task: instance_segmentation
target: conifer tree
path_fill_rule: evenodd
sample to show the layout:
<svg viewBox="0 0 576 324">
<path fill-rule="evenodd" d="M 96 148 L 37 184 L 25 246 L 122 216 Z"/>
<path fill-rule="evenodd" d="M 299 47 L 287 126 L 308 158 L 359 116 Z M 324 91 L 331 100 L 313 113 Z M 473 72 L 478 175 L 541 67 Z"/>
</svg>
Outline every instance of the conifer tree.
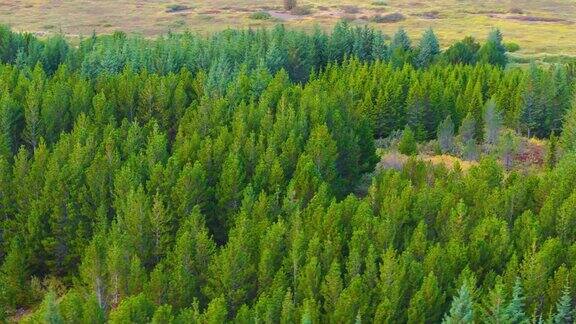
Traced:
<svg viewBox="0 0 576 324">
<path fill-rule="evenodd" d="M 554 168 L 556 165 L 558 161 L 558 138 L 555 134 L 554 132 L 553 132 L 550 137 L 548 143 L 546 153 L 546 157 L 545 162 L 547 167 L 550 168 Z"/>
<path fill-rule="evenodd" d="M 566 285 L 563 290 L 562 296 L 556 305 L 556 313 L 554 316 L 554 323 L 562 324 L 567 323 L 573 323 L 574 313 L 572 302 L 572 299 L 570 295 L 570 288 Z"/>
<path fill-rule="evenodd" d="M 459 129 L 459 135 L 461 143 L 465 145 L 469 142 L 471 141 L 475 141 L 476 127 L 476 123 L 471 113 L 468 113 L 464 119 L 463 120 L 461 125 Z"/>
<path fill-rule="evenodd" d="M 86 323 L 101 324 L 105 323 L 105 315 L 104 311 L 99 304 L 97 299 L 95 295 L 91 293 L 88 297 L 85 302 L 82 306 L 82 317 L 81 319 L 82 323 Z"/>
<path fill-rule="evenodd" d="M 156 309 L 152 318 L 151 323 L 154 324 L 162 324 L 166 323 L 169 324 L 174 322 L 174 316 L 172 313 L 172 309 L 171 305 L 162 305 Z"/>
<path fill-rule="evenodd" d="M 507 64 L 508 60 L 506 53 L 506 49 L 503 43 L 503 36 L 499 29 L 494 29 L 489 33 L 487 42 L 481 47 L 478 54 L 479 56 L 479 61 L 483 63 L 491 64 L 503 67 Z"/>
<path fill-rule="evenodd" d="M 576 105 L 573 106 L 566 114 L 564 118 L 563 128 L 560 140 L 563 150 L 567 153 L 572 153 L 576 151 Z"/>
<path fill-rule="evenodd" d="M 502 282 L 499 280 L 495 285 L 493 289 L 489 293 L 483 311 L 483 316 L 484 320 L 488 323 L 492 323 L 496 324 L 501 323 L 506 323 L 510 321 L 510 319 L 508 316 L 508 310 L 505 304 L 505 299 Z"/>
<path fill-rule="evenodd" d="M 0 278 L 3 283 L 2 287 L 4 291 L 3 290 L 2 294 L 8 303 L 6 306 L 13 308 L 24 305 L 28 302 L 28 276 L 27 263 L 25 258 L 23 246 L 19 238 L 17 237 L 11 241 L 9 253 L 6 256 L 0 268 Z"/>
<path fill-rule="evenodd" d="M 506 317 L 513 323 L 528 323 L 528 318 L 524 311 L 524 299 L 522 286 L 519 278 L 517 278 L 512 291 L 512 298 L 507 306 L 505 310 Z"/>
<path fill-rule="evenodd" d="M 454 148 L 454 124 L 450 115 L 448 115 L 444 121 L 438 126 L 437 136 L 438 142 L 440 149 L 441 154 L 448 154 L 453 152 Z"/>
<path fill-rule="evenodd" d="M 313 129 L 310 135 L 310 137 L 306 146 L 306 152 L 312 160 L 322 180 L 333 185 L 336 178 L 336 164 L 338 157 L 338 151 L 336 143 L 333 139 L 326 125 L 321 125 Z"/>
<path fill-rule="evenodd" d="M 500 152 L 503 164 L 505 168 L 509 169 L 513 166 L 514 158 L 517 149 L 517 145 L 514 136 L 512 132 L 508 131 L 502 137 L 500 147 Z"/>
<path fill-rule="evenodd" d="M 204 313 L 205 322 L 208 324 L 214 324 L 223 323 L 227 320 L 228 312 L 225 300 L 223 297 L 219 297 L 212 300 L 209 304 L 205 314 Z"/>
<path fill-rule="evenodd" d="M 424 33 L 420 41 L 419 46 L 419 50 L 418 55 L 416 60 L 418 66 L 424 68 L 430 65 L 434 60 L 436 56 L 440 54 L 440 47 L 439 42 L 436 36 L 431 28 L 428 28 Z"/>
<path fill-rule="evenodd" d="M 490 99 L 486 104 L 484 111 L 484 143 L 489 147 L 497 146 L 499 143 L 500 132 L 502 127 L 502 118 L 500 113 L 496 107 L 495 99 Z"/>
<path fill-rule="evenodd" d="M 524 85 L 522 109 L 520 115 L 520 121 L 526 131 L 528 138 L 532 136 L 533 132 L 537 132 L 540 125 L 544 125 L 544 120 L 543 116 L 545 108 L 541 104 L 542 99 L 541 86 L 541 73 L 533 61 L 530 66 L 529 72 L 525 78 Z"/>
<path fill-rule="evenodd" d="M 394 35 L 391 43 L 389 49 L 389 55 L 391 62 L 394 67 L 400 68 L 406 63 L 411 61 L 410 57 L 412 53 L 411 52 L 411 41 L 408 35 L 404 29 L 400 28 Z"/>
<path fill-rule="evenodd" d="M 398 147 L 399 152 L 406 155 L 416 155 L 417 153 L 417 145 L 415 137 L 410 127 L 406 127 L 403 132 Z"/>
<path fill-rule="evenodd" d="M 50 290 L 46 295 L 43 300 L 41 308 L 42 312 L 42 322 L 49 324 L 63 324 L 64 320 L 61 314 L 59 305 L 56 300 L 56 296 L 54 292 Z"/>
<path fill-rule="evenodd" d="M 442 322 L 446 324 L 461 323 L 473 323 L 474 319 L 474 310 L 472 298 L 470 291 L 466 283 L 464 283 L 459 290 L 457 295 L 453 297 L 449 312 L 445 316 Z"/>
<path fill-rule="evenodd" d="M 441 320 L 442 313 L 439 311 L 444 301 L 444 297 L 439 288 L 436 276 L 432 271 L 425 277 L 419 290 L 415 293 L 410 302 L 408 310 L 408 322 L 415 323 L 424 321 L 437 322 Z"/>
</svg>

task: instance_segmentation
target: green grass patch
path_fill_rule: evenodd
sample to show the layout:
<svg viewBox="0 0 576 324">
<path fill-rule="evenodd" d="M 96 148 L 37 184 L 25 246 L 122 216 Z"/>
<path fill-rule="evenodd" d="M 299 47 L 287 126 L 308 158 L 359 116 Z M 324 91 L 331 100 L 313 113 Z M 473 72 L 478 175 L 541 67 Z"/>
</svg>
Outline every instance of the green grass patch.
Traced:
<svg viewBox="0 0 576 324">
<path fill-rule="evenodd" d="M 250 15 L 250 18 L 256 20 L 268 20 L 272 19 L 272 17 L 270 13 L 266 11 L 257 11 L 259 12 L 255 12 Z"/>
</svg>

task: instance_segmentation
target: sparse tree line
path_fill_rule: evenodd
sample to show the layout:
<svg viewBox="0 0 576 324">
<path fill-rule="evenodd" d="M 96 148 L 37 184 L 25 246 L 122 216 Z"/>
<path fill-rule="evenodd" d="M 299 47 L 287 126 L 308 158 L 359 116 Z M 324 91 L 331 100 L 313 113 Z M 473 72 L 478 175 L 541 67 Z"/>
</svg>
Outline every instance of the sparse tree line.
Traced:
<svg viewBox="0 0 576 324">
<path fill-rule="evenodd" d="M 30 311 L 22 322 L 75 323 L 215 323 L 374 322 L 521 323 L 531 321 L 572 322 L 576 278 L 575 207 L 576 160 L 571 156 L 576 142 L 576 109 L 570 109 L 574 74 L 570 66 L 507 68 L 501 34 L 495 30 L 483 46 L 468 38 L 442 52 L 431 29 L 415 47 L 402 29 L 390 41 L 370 28 L 353 28 L 341 22 L 330 35 L 318 31 L 311 34 L 277 28 L 272 31 L 226 31 L 207 38 L 185 33 L 151 41 L 119 34 L 86 38 L 76 49 L 58 37 L 44 40 L 2 29 L 0 43 L 0 151 L 0 319 L 9 318 L 22 308 Z M 492 158 L 485 158 L 469 171 L 428 165 L 412 158 L 401 171 L 388 170 L 375 175 L 365 195 L 355 194 L 364 175 L 373 172 L 377 159 L 374 140 L 404 129 L 411 137 L 401 146 L 413 151 L 416 141 L 437 140 L 441 152 L 508 146 L 507 130 L 538 137 L 558 136 L 564 158 L 558 157 L 558 165 L 538 173 L 508 172 Z"/>
</svg>

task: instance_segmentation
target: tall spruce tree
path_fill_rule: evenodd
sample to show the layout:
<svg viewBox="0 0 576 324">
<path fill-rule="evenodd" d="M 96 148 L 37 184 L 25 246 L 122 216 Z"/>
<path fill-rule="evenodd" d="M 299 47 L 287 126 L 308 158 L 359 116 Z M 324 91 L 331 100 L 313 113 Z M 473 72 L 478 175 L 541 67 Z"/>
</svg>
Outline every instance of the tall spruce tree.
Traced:
<svg viewBox="0 0 576 324">
<path fill-rule="evenodd" d="M 465 282 L 458 291 L 457 295 L 453 297 L 449 312 L 445 316 L 442 323 L 447 324 L 452 324 L 473 323 L 474 319 L 474 308 L 471 293 Z"/>
<path fill-rule="evenodd" d="M 420 41 L 418 48 L 418 55 L 416 59 L 416 62 L 419 67 L 424 68 L 430 65 L 440 53 L 440 45 L 438 39 L 431 28 L 428 28 L 424 33 Z"/>
<path fill-rule="evenodd" d="M 528 323 L 529 321 L 524 311 L 524 302 L 525 298 L 523 295 L 523 291 L 520 279 L 517 278 L 512 291 L 512 298 L 506 308 L 505 311 L 507 318 L 513 323 Z"/>
<path fill-rule="evenodd" d="M 444 121 L 438 126 L 437 137 L 438 142 L 441 154 L 448 154 L 454 152 L 454 124 L 450 115 L 448 115 Z"/>
<path fill-rule="evenodd" d="M 555 324 L 573 323 L 574 315 L 574 310 L 572 302 L 572 299 L 570 295 L 570 289 L 567 284 L 563 289 L 561 298 L 556 305 L 556 313 L 553 320 Z"/>
</svg>

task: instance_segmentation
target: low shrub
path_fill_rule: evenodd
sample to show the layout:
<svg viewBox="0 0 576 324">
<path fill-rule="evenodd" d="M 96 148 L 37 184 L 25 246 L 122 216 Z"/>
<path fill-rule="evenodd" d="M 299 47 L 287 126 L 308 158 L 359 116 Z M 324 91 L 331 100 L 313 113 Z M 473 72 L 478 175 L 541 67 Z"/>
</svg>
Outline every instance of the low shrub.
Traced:
<svg viewBox="0 0 576 324">
<path fill-rule="evenodd" d="M 166 12 L 169 13 L 173 13 L 187 10 L 191 9 L 190 7 L 185 5 L 179 4 L 174 4 L 167 6 Z"/>
<path fill-rule="evenodd" d="M 516 43 L 512 42 L 508 42 L 504 44 L 506 45 L 505 46 L 507 51 L 512 53 L 516 52 L 520 50 L 520 46 Z"/>
<path fill-rule="evenodd" d="M 255 12 L 250 15 L 250 18 L 256 20 L 268 20 L 272 18 L 271 14 L 269 12 L 263 11 L 257 11 L 259 12 Z"/>
<path fill-rule="evenodd" d="M 373 16 L 371 19 L 372 22 L 379 23 L 394 23 L 399 22 L 405 20 L 405 16 L 403 14 L 399 13 L 390 13 L 392 14 L 382 15 L 378 14 Z"/>
</svg>

